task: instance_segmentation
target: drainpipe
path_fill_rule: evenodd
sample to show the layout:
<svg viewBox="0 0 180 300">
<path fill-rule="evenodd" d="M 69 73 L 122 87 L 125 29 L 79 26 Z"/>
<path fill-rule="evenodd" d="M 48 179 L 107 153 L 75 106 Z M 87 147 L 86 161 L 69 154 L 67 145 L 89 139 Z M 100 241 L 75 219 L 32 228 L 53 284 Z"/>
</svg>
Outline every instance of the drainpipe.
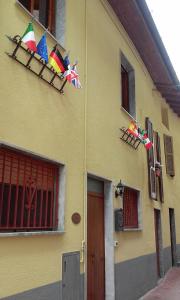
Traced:
<svg viewBox="0 0 180 300">
<path fill-rule="evenodd" d="M 87 47 L 87 0 L 85 0 L 85 50 L 85 63 L 84 72 L 85 76 L 84 85 L 85 92 L 84 101 L 84 198 L 83 204 L 84 220 L 84 224 L 83 222 L 84 230 L 84 239 L 82 242 L 82 248 L 84 272 L 84 300 L 88 299 L 87 298 L 87 99 L 88 95 L 87 93 L 88 87 L 87 82 L 88 84 L 87 73 L 87 59 L 88 61 L 87 52 L 88 52 Z"/>
</svg>

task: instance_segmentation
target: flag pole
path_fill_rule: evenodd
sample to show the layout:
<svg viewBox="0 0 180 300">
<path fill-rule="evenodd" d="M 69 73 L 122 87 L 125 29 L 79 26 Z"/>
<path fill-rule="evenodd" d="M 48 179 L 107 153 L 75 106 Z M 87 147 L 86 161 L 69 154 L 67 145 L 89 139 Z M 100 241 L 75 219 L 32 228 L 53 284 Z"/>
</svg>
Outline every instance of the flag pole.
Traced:
<svg viewBox="0 0 180 300">
<path fill-rule="evenodd" d="M 61 92 L 59 93 L 64 93 L 63 89 L 67 82 L 67 80 L 66 78 L 62 85 L 59 91 Z M 78 63 L 77 59 L 72 67 L 75 67 Z"/>
<path fill-rule="evenodd" d="M 26 67 L 30 68 L 30 66 L 29 66 L 31 61 L 33 58 L 35 54 L 34 50 L 30 57 L 26 65 Z"/>
<path fill-rule="evenodd" d="M 42 61 L 43 65 L 43 66 L 40 71 L 38 75 L 38 76 L 42 78 L 44 76 L 42 74 L 47 64 L 48 63 L 44 62 L 41 58 L 40 61 Z M 44 32 L 45 35 L 48 30 L 48 27 L 47 27 Z"/>
<path fill-rule="evenodd" d="M 38 76 L 42 78 L 44 76 L 42 74 L 46 66 L 46 63 L 42 61 L 44 60 L 39 60 L 43 63 L 43 66 L 40 71 L 38 75 Z"/>
</svg>

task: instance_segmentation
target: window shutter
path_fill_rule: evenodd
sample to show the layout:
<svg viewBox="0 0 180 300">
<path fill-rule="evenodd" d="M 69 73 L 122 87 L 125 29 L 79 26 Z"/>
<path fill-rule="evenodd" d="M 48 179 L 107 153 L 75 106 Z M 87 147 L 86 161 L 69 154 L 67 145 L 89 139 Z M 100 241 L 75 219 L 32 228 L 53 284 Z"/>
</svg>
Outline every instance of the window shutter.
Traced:
<svg viewBox="0 0 180 300">
<path fill-rule="evenodd" d="M 123 198 L 123 224 L 124 228 L 137 228 L 138 226 L 138 193 L 137 191 L 130 188 L 126 187 L 124 191 Z"/>
<path fill-rule="evenodd" d="M 28 10 L 32 13 L 33 13 L 35 2 L 35 0 L 19 0 L 20 3 Z"/>
<path fill-rule="evenodd" d="M 53 34 L 55 34 L 55 1 L 53 0 L 49 0 L 49 4 L 48 17 L 48 25 L 49 31 Z"/>
<path fill-rule="evenodd" d="M 129 112 L 135 119 L 136 115 L 136 111 L 135 98 L 135 73 L 133 69 L 128 72 L 129 88 Z"/>
<path fill-rule="evenodd" d="M 164 126 L 168 129 L 169 129 L 169 124 L 168 113 L 168 109 L 164 107 L 162 107 L 161 110 L 162 122 Z"/>
<path fill-rule="evenodd" d="M 157 194 L 156 189 L 157 191 L 156 182 L 155 168 L 154 153 L 154 147 L 152 147 L 148 150 L 147 151 L 147 156 L 148 170 L 149 188 L 149 194 L 150 198 L 155 199 L 157 199 Z M 147 119 L 146 117 L 145 122 L 147 134 L 151 142 L 153 143 L 153 127 L 151 122 L 148 117 Z"/>
<path fill-rule="evenodd" d="M 162 167 L 161 169 L 160 176 L 158 177 L 159 189 L 159 193 L 160 201 L 163 202 L 164 202 L 164 195 L 163 186 L 163 182 Z M 157 163 L 158 161 L 161 165 L 161 154 L 160 141 L 160 137 L 158 133 L 156 131 L 156 147 L 157 159 Z"/>
<path fill-rule="evenodd" d="M 170 136 L 164 135 L 164 149 L 165 153 L 166 167 L 166 173 L 171 176 L 175 176 L 174 161 L 173 148 L 173 144 L 172 137 Z"/>
<path fill-rule="evenodd" d="M 40 0 L 39 3 L 39 20 L 47 29 L 48 25 L 48 0 Z"/>
<path fill-rule="evenodd" d="M 122 97 L 122 106 L 125 110 L 129 112 L 129 85 L 128 72 L 123 68 L 125 67 L 121 66 L 121 81 Z"/>
</svg>

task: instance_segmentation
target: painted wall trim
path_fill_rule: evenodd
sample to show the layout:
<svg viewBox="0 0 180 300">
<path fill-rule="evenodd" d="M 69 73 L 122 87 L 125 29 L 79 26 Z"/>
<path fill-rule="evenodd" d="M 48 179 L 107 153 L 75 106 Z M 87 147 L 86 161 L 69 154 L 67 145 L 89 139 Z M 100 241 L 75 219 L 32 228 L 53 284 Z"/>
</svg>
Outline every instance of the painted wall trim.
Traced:
<svg viewBox="0 0 180 300">
<path fill-rule="evenodd" d="M 63 232 L 64 232 L 64 228 L 65 210 L 65 200 L 66 182 L 66 167 L 64 166 L 60 166 L 59 171 L 59 191 L 58 208 L 58 230 L 56 231 Z"/>
<path fill-rule="evenodd" d="M 106 300 L 114 300 L 115 298 L 115 288 L 114 269 L 114 241 L 113 237 L 114 229 L 114 218 L 113 211 L 114 213 L 113 206 L 113 186 L 112 182 L 109 182 L 105 181 L 104 184 L 104 190 L 105 200 L 104 204 L 105 210 L 105 290 Z"/>
<path fill-rule="evenodd" d="M 37 236 L 44 235 L 49 236 L 56 235 L 60 235 L 64 233 L 65 233 L 65 231 L 61 231 L 60 230 L 56 231 L 45 231 L 29 232 L 21 232 L 5 233 L 0 233 L 0 238 L 7 237 L 22 237 L 20 236 L 24 237 Z"/>
</svg>

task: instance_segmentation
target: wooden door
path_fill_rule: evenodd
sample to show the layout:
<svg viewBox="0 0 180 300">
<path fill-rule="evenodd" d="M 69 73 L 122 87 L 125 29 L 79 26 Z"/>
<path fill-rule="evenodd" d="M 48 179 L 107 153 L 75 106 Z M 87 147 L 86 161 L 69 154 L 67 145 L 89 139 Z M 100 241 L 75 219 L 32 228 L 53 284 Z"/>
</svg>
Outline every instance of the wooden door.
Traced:
<svg viewBox="0 0 180 300">
<path fill-rule="evenodd" d="M 88 192 L 87 203 L 87 300 L 105 300 L 105 259 L 104 238 L 104 198 L 103 194 L 92 192 Z"/>
<path fill-rule="evenodd" d="M 161 221 L 161 217 L 160 210 L 156 209 L 154 209 L 154 215 L 155 233 L 156 250 L 157 264 L 157 273 L 158 277 L 163 277 L 164 273 L 163 260 L 163 256 L 162 239 L 162 234 Z"/>
<path fill-rule="evenodd" d="M 170 232 L 171 248 L 171 252 L 172 262 L 172 266 L 175 266 L 176 264 L 176 235 L 175 222 L 175 218 L 174 209 L 170 208 L 169 209 L 169 218 L 170 228 Z"/>
</svg>

